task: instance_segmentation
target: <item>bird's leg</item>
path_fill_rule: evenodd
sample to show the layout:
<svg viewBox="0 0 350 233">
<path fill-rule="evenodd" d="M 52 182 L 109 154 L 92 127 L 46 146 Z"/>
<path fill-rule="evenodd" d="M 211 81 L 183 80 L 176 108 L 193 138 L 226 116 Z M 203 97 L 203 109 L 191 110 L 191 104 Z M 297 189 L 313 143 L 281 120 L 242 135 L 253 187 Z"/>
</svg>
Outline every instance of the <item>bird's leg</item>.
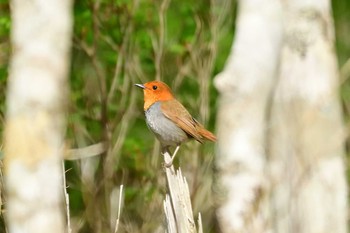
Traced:
<svg viewBox="0 0 350 233">
<path fill-rule="evenodd" d="M 171 159 L 169 163 L 166 163 L 164 164 L 166 168 L 167 167 L 168 168 L 172 166 L 173 161 L 180 147 L 179 145 L 178 145 L 175 150 L 172 156 L 171 155 Z"/>
<path fill-rule="evenodd" d="M 170 157 L 170 153 L 169 146 L 168 146 L 163 147 L 162 145 L 161 153 L 164 157 L 164 160 L 163 167 L 165 167 L 169 168 L 172 164 L 172 160 L 171 159 L 168 163 L 166 158 L 165 155 L 167 152 Z"/>
<path fill-rule="evenodd" d="M 180 147 L 179 145 L 178 145 L 175 150 L 172 156 L 171 160 L 172 162 L 175 157 Z"/>
</svg>

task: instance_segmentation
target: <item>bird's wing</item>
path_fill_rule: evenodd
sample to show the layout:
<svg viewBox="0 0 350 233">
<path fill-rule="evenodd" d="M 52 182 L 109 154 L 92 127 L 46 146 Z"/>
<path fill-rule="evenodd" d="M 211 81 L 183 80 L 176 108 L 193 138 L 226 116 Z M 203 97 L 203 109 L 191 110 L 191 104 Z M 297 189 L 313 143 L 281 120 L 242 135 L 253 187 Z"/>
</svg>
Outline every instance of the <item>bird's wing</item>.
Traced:
<svg viewBox="0 0 350 233">
<path fill-rule="evenodd" d="M 161 105 L 161 110 L 164 115 L 169 119 L 172 121 L 184 131 L 191 136 L 196 140 L 201 143 L 203 142 L 203 138 L 202 137 L 198 131 L 196 125 L 197 127 L 196 121 L 181 103 L 174 99 L 175 100 L 163 101 Z"/>
</svg>

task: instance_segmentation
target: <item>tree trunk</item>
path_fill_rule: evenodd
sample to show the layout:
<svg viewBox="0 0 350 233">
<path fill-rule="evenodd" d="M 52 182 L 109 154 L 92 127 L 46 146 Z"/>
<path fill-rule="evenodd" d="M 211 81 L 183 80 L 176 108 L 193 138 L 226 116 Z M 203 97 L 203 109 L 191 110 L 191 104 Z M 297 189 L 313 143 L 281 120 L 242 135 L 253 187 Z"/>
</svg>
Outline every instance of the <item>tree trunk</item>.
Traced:
<svg viewBox="0 0 350 233">
<path fill-rule="evenodd" d="M 337 64 L 333 45 L 334 41 L 334 30 L 331 15 L 331 2 L 327 0 L 297 1 L 291 0 L 286 2 L 285 41 L 282 51 L 279 78 L 273 100 L 271 117 L 270 154 L 269 169 L 271 173 L 272 186 L 271 205 L 273 228 L 275 232 L 322 233 L 336 232 L 341 233 L 346 233 L 347 199 L 347 192 L 345 176 L 343 143 L 344 139 L 344 131 L 339 97 Z"/>
<path fill-rule="evenodd" d="M 222 232 L 267 232 L 266 197 L 268 190 L 268 181 L 264 172 L 266 159 L 265 151 L 266 137 L 266 125 L 267 107 L 271 89 L 274 82 L 279 57 L 282 32 L 281 6 L 278 0 L 263 1 L 259 0 L 240 0 L 239 5 L 235 41 L 224 71 L 216 77 L 215 83 L 221 95 L 219 99 L 220 103 L 217 121 L 218 141 L 218 156 L 216 160 L 220 187 L 217 196 L 220 202 L 217 212 L 218 221 Z"/>
<path fill-rule="evenodd" d="M 27 232 L 44 233 L 65 232 L 66 226 L 63 208 L 63 188 L 61 163 L 63 156 L 64 144 L 63 139 L 65 131 L 65 119 L 64 115 L 65 105 L 64 101 L 67 95 L 67 76 L 69 68 L 69 58 L 72 24 L 71 7 L 73 3 L 69 0 L 57 0 L 45 1 L 33 0 L 29 2 L 17 0 L 12 0 L 11 4 L 12 22 L 11 38 L 13 50 L 8 83 L 6 124 L 5 128 L 5 176 L 7 200 L 6 214 L 9 232 Z"/>
<path fill-rule="evenodd" d="M 224 71 L 216 77 L 216 85 L 220 92 L 220 107 L 218 115 L 218 155 L 217 162 L 219 182 L 224 189 L 217 191 L 226 195 L 221 200 L 217 214 L 222 232 L 274 232 L 323 233 L 330 232 L 345 233 L 347 228 L 347 191 L 344 162 L 344 138 L 345 134 L 340 103 L 337 64 L 333 47 L 334 39 L 334 31 L 329 0 L 313 1 L 294 0 L 284 1 L 282 8 L 279 1 L 267 1 L 249 0 L 240 2 L 236 36 L 233 48 Z M 285 22 L 282 51 L 279 47 L 282 33 L 281 21 Z M 285 17 L 281 19 L 282 9 Z M 267 101 L 272 97 L 271 104 Z M 274 81 L 276 86 L 272 88 Z"/>
</svg>

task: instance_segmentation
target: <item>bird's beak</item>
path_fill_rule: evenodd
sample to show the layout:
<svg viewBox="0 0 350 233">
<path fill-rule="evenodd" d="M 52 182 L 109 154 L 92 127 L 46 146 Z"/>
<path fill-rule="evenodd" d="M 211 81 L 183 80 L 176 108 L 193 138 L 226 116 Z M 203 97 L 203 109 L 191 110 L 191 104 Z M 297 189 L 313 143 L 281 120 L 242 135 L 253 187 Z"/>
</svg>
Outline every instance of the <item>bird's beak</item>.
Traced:
<svg viewBox="0 0 350 233">
<path fill-rule="evenodd" d="M 145 89 L 145 86 L 142 84 L 133 84 L 136 86 L 140 88 Z"/>
</svg>

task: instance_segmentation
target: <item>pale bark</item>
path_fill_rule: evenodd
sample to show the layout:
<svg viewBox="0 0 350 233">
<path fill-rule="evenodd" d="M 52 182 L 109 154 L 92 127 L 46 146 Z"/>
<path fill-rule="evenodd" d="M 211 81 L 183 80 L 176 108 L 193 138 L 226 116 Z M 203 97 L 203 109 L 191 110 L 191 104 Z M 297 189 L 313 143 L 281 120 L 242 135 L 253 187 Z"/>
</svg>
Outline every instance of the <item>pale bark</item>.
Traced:
<svg viewBox="0 0 350 233">
<path fill-rule="evenodd" d="M 216 191 L 220 200 L 217 216 L 222 232 L 267 232 L 268 228 L 266 212 L 264 206 L 268 185 L 264 171 L 265 163 L 266 121 L 268 100 L 278 64 L 282 32 L 282 19 L 281 6 L 278 0 L 263 1 L 259 0 L 240 0 L 239 4 L 237 26 L 234 43 L 224 71 L 215 78 L 215 84 L 220 93 L 220 102 L 217 120 L 218 146 L 218 156 L 216 160 L 218 169 L 218 179 L 221 189 Z"/>
<path fill-rule="evenodd" d="M 65 120 L 64 113 L 65 105 L 64 101 L 67 95 L 67 76 L 69 68 L 69 55 L 72 23 L 71 8 L 72 2 L 68 0 L 35 0 L 29 1 L 11 0 L 12 27 L 11 38 L 13 50 L 8 83 L 6 124 L 4 149 L 5 153 L 5 176 L 7 200 L 6 212 L 8 232 L 26 232 L 45 233 L 64 232 L 66 227 L 63 198 L 63 188 L 61 162 L 63 157 L 64 147 L 63 139 L 65 128 Z"/>
<path fill-rule="evenodd" d="M 271 117 L 270 152 L 269 168 L 273 184 L 272 188 L 271 203 L 272 218 L 274 232 L 323 233 L 335 232 L 340 233 L 346 233 L 347 207 L 347 190 L 345 177 L 344 158 L 344 132 L 339 98 L 338 75 L 336 59 L 333 46 L 334 40 L 334 32 L 331 14 L 331 2 L 327 0 L 312 0 L 308 1 L 300 0 L 291 0 L 286 2 L 285 41 L 282 52 L 279 79 L 273 101 Z"/>
<path fill-rule="evenodd" d="M 219 181 L 224 189 L 217 192 L 226 194 L 218 209 L 218 218 L 222 232 L 275 232 L 322 233 L 330 232 L 345 233 L 347 229 L 347 191 L 344 161 L 344 130 L 339 95 L 339 81 L 336 59 L 333 46 L 334 40 L 334 32 L 329 0 L 292 0 L 283 2 L 283 7 L 279 6 L 278 1 L 259 1 L 249 0 L 240 2 L 236 36 L 233 48 L 224 71 L 216 79 L 216 85 L 220 91 L 220 107 L 218 117 L 218 156 L 217 160 Z M 279 22 L 283 22 L 283 44 L 281 52 L 279 48 L 282 31 Z M 269 111 L 268 95 L 272 95 L 271 111 Z M 278 64 L 279 50 L 282 63 Z M 270 87 L 276 81 L 275 90 Z M 277 65 L 279 71 L 275 80 Z M 279 17 L 283 10 L 284 18 Z"/>
</svg>

